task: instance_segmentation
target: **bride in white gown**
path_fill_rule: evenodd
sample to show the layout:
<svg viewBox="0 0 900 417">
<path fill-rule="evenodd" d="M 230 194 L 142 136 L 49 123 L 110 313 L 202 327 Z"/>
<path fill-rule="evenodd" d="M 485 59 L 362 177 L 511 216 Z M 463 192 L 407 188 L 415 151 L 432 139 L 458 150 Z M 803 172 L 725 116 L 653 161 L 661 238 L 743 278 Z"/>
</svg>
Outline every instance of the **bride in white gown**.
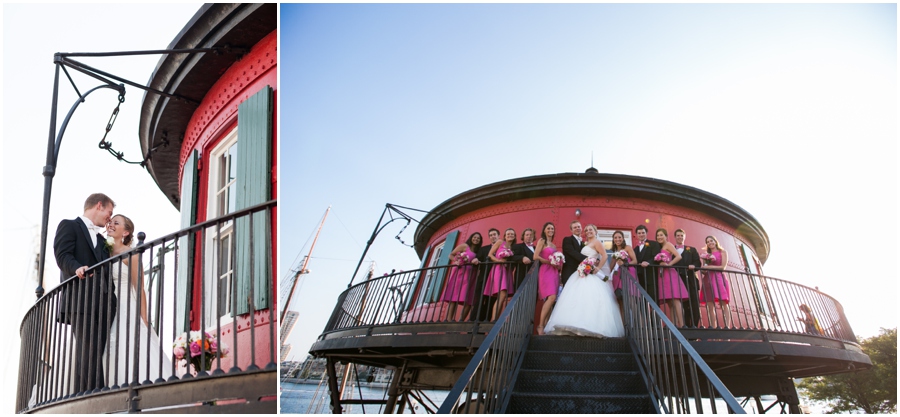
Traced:
<svg viewBox="0 0 900 417">
<path fill-rule="evenodd" d="M 138 303 L 137 290 L 140 271 L 138 267 L 138 256 L 134 255 L 129 259 L 124 259 L 122 263 L 116 262 L 111 265 L 111 274 L 117 299 L 117 312 L 110 328 L 107 348 L 102 361 L 107 381 L 107 386 L 123 386 L 134 382 L 134 353 L 137 349 L 138 375 L 137 382 L 141 383 L 148 379 L 154 381 L 161 376 L 164 380 L 173 374 L 170 356 L 171 349 L 162 351 L 162 374 L 160 374 L 160 340 L 158 334 L 148 327 L 148 302 L 146 293 L 141 289 L 140 294 L 140 315 L 137 309 Z M 107 227 L 108 240 L 114 240 L 110 253 L 111 258 L 131 249 L 131 243 L 134 226 L 130 219 L 122 215 L 115 215 Z M 139 339 L 136 347 L 135 328 L 136 320 L 139 324 Z M 149 361 L 149 378 L 146 370 Z"/>
<path fill-rule="evenodd" d="M 597 337 L 624 337 L 624 327 L 612 286 L 606 254 L 601 242 L 596 237 L 597 231 L 596 226 L 589 224 L 585 229 L 586 245 L 580 253 L 599 260 L 598 265 L 603 265 L 595 274 L 580 276 L 578 270 L 571 275 L 561 293 L 545 329 L 546 334 L 563 335 L 575 335 Z"/>
</svg>

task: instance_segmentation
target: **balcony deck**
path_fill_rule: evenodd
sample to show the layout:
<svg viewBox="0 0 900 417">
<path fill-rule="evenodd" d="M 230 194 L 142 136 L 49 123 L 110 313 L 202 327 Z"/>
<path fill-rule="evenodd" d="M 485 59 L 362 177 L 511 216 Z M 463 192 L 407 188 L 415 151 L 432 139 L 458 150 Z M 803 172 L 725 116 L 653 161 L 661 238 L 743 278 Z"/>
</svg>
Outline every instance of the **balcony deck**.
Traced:
<svg viewBox="0 0 900 417">
<path fill-rule="evenodd" d="M 153 412 L 195 413 L 277 413 L 278 394 L 275 308 L 252 301 L 262 299 L 273 305 L 275 298 L 271 263 L 272 241 L 269 234 L 276 201 L 271 201 L 184 229 L 148 243 L 141 242 L 132 250 L 90 267 L 87 279 L 70 278 L 40 298 L 26 314 L 20 327 L 21 347 L 16 413 L 76 413 Z M 197 366 L 176 357 L 173 341 L 199 329 L 199 344 L 216 348 L 196 358 Z M 145 289 L 145 297 L 130 297 L 112 304 L 116 293 L 128 287 Z M 220 262 L 224 249 L 233 254 L 236 246 L 246 253 L 265 253 L 269 256 L 231 256 Z M 231 229 L 230 248 L 223 248 L 216 237 L 225 229 Z M 139 325 L 135 315 L 145 307 L 150 325 Z M 96 347 L 104 331 L 110 335 L 109 342 Z M 160 338 L 156 344 L 147 336 L 149 329 Z M 106 305 L 116 314 L 98 315 Z M 230 275 L 235 278 L 224 283 L 219 278 Z M 73 306 L 93 306 L 76 312 Z M 127 327 L 113 324 L 114 317 Z M 206 371 L 199 364 L 208 359 Z M 131 259 L 128 268 L 122 260 Z"/>
<path fill-rule="evenodd" d="M 778 384 L 789 379 L 871 368 L 871 361 L 861 350 L 839 303 L 831 297 L 814 289 L 770 277 L 729 271 L 727 276 L 732 285 L 732 327 L 727 329 L 684 327 L 679 329 L 705 361 L 736 396 L 761 387 L 775 391 Z M 446 289 L 441 277 L 449 275 L 450 266 L 408 271 L 356 284 L 341 295 L 326 329 L 310 349 L 312 355 L 336 360 L 412 371 L 412 383 L 438 388 L 451 386 L 493 326 L 490 320 L 459 321 L 447 320 L 447 302 L 439 300 Z M 812 312 L 821 322 L 822 334 L 810 334 L 801 323 L 793 319 L 797 314 L 796 307 L 801 304 L 812 306 Z M 476 307 L 482 300 L 480 294 L 475 301 Z M 703 319 L 702 326 L 708 326 L 708 319 Z"/>
<path fill-rule="evenodd" d="M 188 413 L 216 414 L 223 413 L 277 413 L 277 394 L 273 389 L 277 384 L 277 374 L 273 369 L 251 372 L 243 372 L 202 377 L 150 384 L 132 388 L 124 388 L 80 396 L 33 407 L 27 412 L 38 414 L 87 414 L 143 412 Z M 138 397 L 138 400 L 132 402 L 128 399 Z"/>
</svg>

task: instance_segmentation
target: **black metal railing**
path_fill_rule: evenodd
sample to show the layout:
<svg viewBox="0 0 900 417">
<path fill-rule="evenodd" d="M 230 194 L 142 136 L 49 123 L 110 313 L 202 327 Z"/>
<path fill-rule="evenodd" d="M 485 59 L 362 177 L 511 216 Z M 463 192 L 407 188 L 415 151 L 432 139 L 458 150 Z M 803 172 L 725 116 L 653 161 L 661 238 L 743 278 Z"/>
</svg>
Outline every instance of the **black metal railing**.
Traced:
<svg viewBox="0 0 900 417">
<path fill-rule="evenodd" d="M 20 327 L 21 349 L 16 411 L 25 412 L 63 400 L 92 394 L 173 383 L 192 378 L 201 378 L 277 369 L 274 309 L 259 302 L 268 298 L 268 304 L 274 303 L 274 293 L 271 233 L 277 201 L 273 200 L 198 224 L 147 243 L 141 242 L 132 250 L 91 266 L 85 279 L 71 277 L 39 299 L 26 314 Z M 178 358 L 173 343 L 181 336 L 189 337 L 194 330 L 204 347 L 194 365 Z M 134 394 L 117 411 L 139 411 L 142 404 L 160 404 Z"/>
<path fill-rule="evenodd" d="M 636 278 L 626 270 L 622 275 L 624 314 L 623 318 L 626 334 L 651 397 L 651 402 L 658 413 L 671 414 L 706 413 L 745 413 L 731 393 L 661 310 L 656 301 L 639 284 Z"/>
<path fill-rule="evenodd" d="M 505 413 L 514 384 L 514 379 L 524 357 L 533 329 L 538 282 L 538 268 L 532 268 L 520 288 L 515 294 L 506 309 L 502 312 L 491 330 L 447 396 L 437 413 Z"/>
<path fill-rule="evenodd" d="M 478 265 L 461 266 L 450 265 L 403 271 L 357 283 L 339 295 L 335 308 L 323 332 L 323 338 L 329 333 L 353 328 L 382 326 L 394 324 L 455 323 L 469 322 L 475 325 L 493 322 L 518 292 L 518 286 L 521 282 L 516 264 L 484 262 Z M 499 276 L 498 268 L 506 270 L 503 278 Z"/>
<path fill-rule="evenodd" d="M 685 329 L 720 329 L 749 330 L 824 337 L 855 344 L 857 340 L 839 302 L 832 297 L 813 288 L 772 277 L 735 271 L 722 271 L 720 278 L 713 276 L 710 270 L 698 269 L 691 276 L 685 267 L 660 267 L 648 268 L 657 278 L 649 280 L 657 301 L 669 319 L 675 323 L 677 314 L 674 307 L 681 306 L 682 318 L 677 327 Z M 475 266 L 450 265 L 399 272 L 358 283 L 341 294 L 322 335 L 346 329 L 402 324 L 470 322 L 475 326 L 493 321 L 510 299 L 510 294 L 503 300 L 491 274 L 499 267 L 507 269 L 513 296 L 518 292 L 524 265 L 485 262 Z M 687 292 L 674 302 L 666 299 L 665 291 L 660 291 L 660 283 L 671 288 L 683 286 Z M 684 274 L 685 278 L 671 274 L 659 280 L 659 272 L 668 269 Z M 727 283 L 727 290 L 713 289 L 712 282 Z"/>
<path fill-rule="evenodd" d="M 832 297 L 813 288 L 779 279 L 746 272 L 697 269 L 692 277 L 684 267 L 655 267 L 660 271 L 673 270 L 686 277 L 681 278 L 675 274 L 659 274 L 664 277 L 657 281 L 657 299 L 669 318 L 681 328 L 699 328 L 753 330 L 819 336 L 856 344 L 857 340 L 839 302 Z M 669 287 L 670 292 L 678 293 L 678 288 L 685 288 L 690 294 L 676 300 L 673 294 L 664 295 L 661 286 Z M 680 322 L 676 322 L 679 317 L 674 306 L 679 306 L 683 312 Z"/>
</svg>

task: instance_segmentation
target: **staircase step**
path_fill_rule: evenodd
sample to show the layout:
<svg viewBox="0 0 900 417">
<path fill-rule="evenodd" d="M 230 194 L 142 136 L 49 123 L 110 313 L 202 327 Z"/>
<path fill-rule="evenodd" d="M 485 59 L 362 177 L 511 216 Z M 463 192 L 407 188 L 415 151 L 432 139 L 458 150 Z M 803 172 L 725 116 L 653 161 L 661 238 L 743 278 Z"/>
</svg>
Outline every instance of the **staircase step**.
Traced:
<svg viewBox="0 0 900 417">
<path fill-rule="evenodd" d="M 636 363 L 632 353 L 606 353 L 559 351 L 527 351 L 521 369 L 544 370 L 555 370 L 560 371 L 573 370 L 620 371 L 628 371 L 636 369 Z"/>
<path fill-rule="evenodd" d="M 529 351 L 556 351 L 579 352 L 599 352 L 622 353 L 631 352 L 630 346 L 626 338 L 606 338 L 602 339 L 598 338 L 573 336 L 533 336 L 530 340 L 528 348 Z"/>
<path fill-rule="evenodd" d="M 522 394 L 513 392 L 508 408 L 506 412 L 510 414 L 565 414 L 569 413 L 590 414 L 609 414 L 614 413 L 645 414 L 654 413 L 648 395 L 563 395 L 528 393 Z"/>
<path fill-rule="evenodd" d="M 638 372 L 616 371 L 601 372 L 593 371 L 564 371 L 554 370 L 550 371 L 521 369 L 517 377 L 514 392 L 519 394 L 534 393 L 586 395 L 611 394 L 630 394 L 646 392 L 646 388 Z"/>
</svg>

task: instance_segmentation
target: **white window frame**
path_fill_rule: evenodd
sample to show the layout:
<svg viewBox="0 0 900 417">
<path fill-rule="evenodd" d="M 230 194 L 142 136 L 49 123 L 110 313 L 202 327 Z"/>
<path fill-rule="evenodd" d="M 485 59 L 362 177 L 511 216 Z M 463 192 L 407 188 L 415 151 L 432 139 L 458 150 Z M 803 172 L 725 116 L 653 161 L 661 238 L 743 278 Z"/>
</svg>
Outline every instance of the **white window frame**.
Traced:
<svg viewBox="0 0 900 417">
<path fill-rule="evenodd" d="M 223 295 L 227 300 L 220 319 L 222 323 L 229 323 L 233 320 L 231 308 L 232 291 L 234 290 L 234 270 L 227 270 L 220 276 L 219 244 L 223 241 L 228 241 L 227 253 L 224 248 L 222 252 L 227 258 L 223 264 L 227 267 L 233 267 L 234 247 L 234 221 L 229 221 L 222 224 L 218 231 L 215 225 L 206 230 L 205 259 L 210 260 L 204 263 L 204 276 L 203 288 L 205 304 L 204 309 L 204 315 L 207 319 L 207 327 L 216 321 L 213 314 L 217 309 L 219 300 L 215 297 L 217 293 L 216 289 L 223 281 L 227 289 Z M 237 126 L 215 146 L 209 154 L 209 176 L 207 204 L 207 219 L 210 220 L 228 214 L 227 206 L 223 211 L 220 202 L 220 196 L 231 187 L 233 193 L 236 177 L 224 184 L 221 177 L 227 167 L 223 166 L 222 158 L 227 156 L 230 149 L 235 147 L 235 154 L 230 162 L 232 167 L 236 167 L 237 157 Z M 225 197 L 224 205 L 234 198 L 234 194 Z"/>
</svg>

